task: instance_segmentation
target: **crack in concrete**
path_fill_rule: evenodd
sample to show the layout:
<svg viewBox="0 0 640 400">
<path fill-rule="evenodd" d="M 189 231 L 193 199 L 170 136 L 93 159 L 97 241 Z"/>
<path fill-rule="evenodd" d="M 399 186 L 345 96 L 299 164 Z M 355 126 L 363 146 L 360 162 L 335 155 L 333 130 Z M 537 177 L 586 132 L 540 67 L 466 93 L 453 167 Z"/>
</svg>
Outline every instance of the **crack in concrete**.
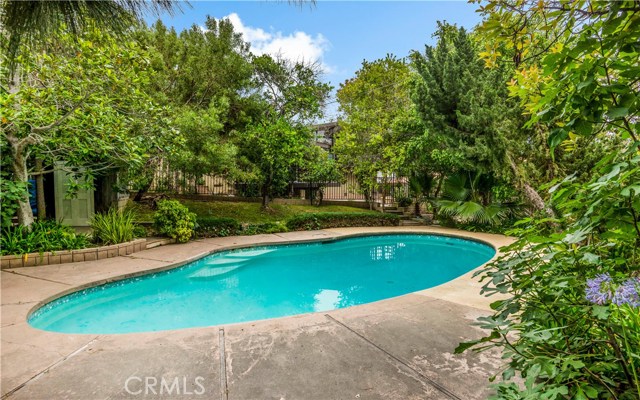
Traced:
<svg viewBox="0 0 640 400">
<path fill-rule="evenodd" d="M 4 303 L 0 304 L 3 306 L 7 306 L 22 305 L 33 304 L 37 302 L 35 301 L 30 301 L 26 302 L 22 302 L 6 303 Z"/>
<path fill-rule="evenodd" d="M 27 380 L 4 394 L 0 398 L 0 400 L 6 399 L 24 387 L 31 382 L 41 377 L 66 361 L 71 358 L 82 352 L 98 339 L 99 336 L 96 336 L 88 342 L 79 348 L 70 353 L 66 356 L 50 365 Z"/>
<path fill-rule="evenodd" d="M 175 260 L 169 261 L 171 260 L 167 260 L 156 258 L 141 257 L 137 256 L 125 255 L 127 256 L 120 256 L 123 257 L 136 260 L 136 259 L 143 260 L 156 261 L 165 263 L 169 264 L 172 263 L 176 263 L 176 261 Z"/>
<path fill-rule="evenodd" d="M 220 385 L 221 387 L 220 392 L 220 396 L 221 400 L 228 400 L 227 374 L 226 369 L 225 339 L 224 328 L 219 328 L 219 335 L 220 369 Z"/>
<path fill-rule="evenodd" d="M 20 276 L 41 280 L 53 283 L 61 284 L 67 286 L 71 286 L 71 284 L 66 283 L 58 281 L 38 277 L 25 274 L 23 274 L 10 270 L 6 270 L 2 271 L 5 272 L 13 274 Z"/>
<path fill-rule="evenodd" d="M 422 382 L 421 383 L 430 385 L 448 397 L 455 400 L 463 400 L 460 397 L 441 384 L 424 375 L 424 374 L 413 367 L 406 361 L 394 355 L 360 333 L 351 328 L 347 325 L 337 320 L 328 314 L 325 314 L 325 317 L 354 334 L 373 347 L 377 349 L 396 362 L 407 368 L 420 378 L 417 379 Z"/>
<path fill-rule="evenodd" d="M 205 238 L 203 239 L 198 239 L 191 241 L 194 242 L 201 243 L 209 245 L 212 245 L 220 247 L 224 247 L 226 245 L 216 243 L 212 243 L 206 240 L 209 238 Z"/>
</svg>

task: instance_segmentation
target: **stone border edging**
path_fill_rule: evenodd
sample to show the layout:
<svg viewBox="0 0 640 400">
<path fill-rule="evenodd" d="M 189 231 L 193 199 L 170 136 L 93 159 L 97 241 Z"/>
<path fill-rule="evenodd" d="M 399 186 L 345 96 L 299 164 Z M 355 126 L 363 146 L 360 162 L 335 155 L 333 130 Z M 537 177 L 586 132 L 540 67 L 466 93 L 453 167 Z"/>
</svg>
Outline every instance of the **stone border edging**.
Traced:
<svg viewBox="0 0 640 400">
<path fill-rule="evenodd" d="M 92 261 L 132 254 L 146 249 L 146 239 L 142 238 L 127 242 L 114 245 L 72 250 L 65 250 L 37 253 L 30 253 L 22 255 L 5 255 L 0 258 L 0 269 L 4 269 L 39 266 L 88 261 Z"/>
</svg>

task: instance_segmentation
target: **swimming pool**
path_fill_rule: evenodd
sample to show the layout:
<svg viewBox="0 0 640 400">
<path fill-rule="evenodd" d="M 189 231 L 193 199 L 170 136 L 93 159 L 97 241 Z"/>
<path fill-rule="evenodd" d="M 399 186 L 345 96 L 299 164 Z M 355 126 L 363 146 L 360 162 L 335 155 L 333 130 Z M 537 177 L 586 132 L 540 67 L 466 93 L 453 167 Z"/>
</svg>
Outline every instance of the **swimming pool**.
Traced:
<svg viewBox="0 0 640 400">
<path fill-rule="evenodd" d="M 256 247 L 219 252 L 178 268 L 119 281 L 75 292 L 48 303 L 31 314 L 28 321 L 33 327 L 54 332 L 104 334 L 156 331 L 242 322 L 348 307 L 402 295 L 442 284 L 467 272 L 491 259 L 496 252 L 492 247 L 478 242 L 451 237 L 431 235 L 394 234 L 350 238 L 324 242 Z"/>
</svg>

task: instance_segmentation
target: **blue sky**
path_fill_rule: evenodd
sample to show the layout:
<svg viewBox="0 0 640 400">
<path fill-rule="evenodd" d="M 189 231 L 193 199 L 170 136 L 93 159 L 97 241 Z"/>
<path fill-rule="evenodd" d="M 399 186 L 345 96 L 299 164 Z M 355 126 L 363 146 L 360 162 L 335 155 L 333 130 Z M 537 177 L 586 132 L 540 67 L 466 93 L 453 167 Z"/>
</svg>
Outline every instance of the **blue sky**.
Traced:
<svg viewBox="0 0 640 400">
<path fill-rule="evenodd" d="M 190 27 L 194 24 L 202 25 L 207 15 L 217 18 L 228 17 L 251 44 L 255 53 L 280 53 L 288 58 L 320 62 L 325 70 L 325 79 L 335 87 L 354 75 L 364 59 L 371 60 L 382 58 L 388 53 L 401 57 L 408 55 L 411 50 L 423 50 L 425 44 L 435 44 L 432 35 L 439 19 L 471 29 L 481 20 L 476 12 L 477 4 L 469 4 L 465 1 L 320 1 L 313 5 L 292 5 L 285 1 L 245 1 L 239 2 L 217 1 L 191 1 L 192 8 L 184 7 L 183 13 L 173 16 L 161 16 L 163 22 L 179 31 Z M 329 118 L 336 112 L 332 106 L 329 111 Z"/>
</svg>

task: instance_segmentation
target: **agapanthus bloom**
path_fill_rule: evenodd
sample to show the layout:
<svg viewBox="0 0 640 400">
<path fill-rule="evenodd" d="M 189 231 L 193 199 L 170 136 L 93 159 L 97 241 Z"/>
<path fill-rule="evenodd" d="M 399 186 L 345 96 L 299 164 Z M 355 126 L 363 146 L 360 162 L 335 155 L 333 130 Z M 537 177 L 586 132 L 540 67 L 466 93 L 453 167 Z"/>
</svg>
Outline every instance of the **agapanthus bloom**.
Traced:
<svg viewBox="0 0 640 400">
<path fill-rule="evenodd" d="M 612 303 L 619 305 L 627 304 L 633 307 L 640 307 L 640 278 L 630 278 L 618 286 L 618 287 L 615 291 L 612 299 Z"/>
<path fill-rule="evenodd" d="M 592 303 L 596 304 L 601 305 L 605 304 L 611 300 L 613 296 L 612 283 L 612 277 L 607 273 L 602 274 L 598 274 L 595 278 L 587 280 L 586 295 L 586 299 Z"/>
<path fill-rule="evenodd" d="M 586 285 L 586 299 L 594 304 L 601 305 L 612 303 L 618 305 L 629 305 L 633 307 L 640 307 L 640 278 L 636 277 L 630 278 L 619 284 L 614 283 L 612 277 L 607 273 L 597 275 L 592 279 L 588 279 Z"/>
</svg>

